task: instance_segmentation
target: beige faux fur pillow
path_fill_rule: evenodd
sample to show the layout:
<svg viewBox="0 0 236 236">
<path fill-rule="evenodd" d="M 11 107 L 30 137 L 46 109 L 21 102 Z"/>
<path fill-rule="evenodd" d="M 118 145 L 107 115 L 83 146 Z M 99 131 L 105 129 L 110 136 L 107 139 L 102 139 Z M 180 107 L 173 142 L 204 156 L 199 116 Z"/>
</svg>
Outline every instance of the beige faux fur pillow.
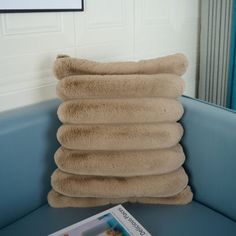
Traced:
<svg viewBox="0 0 236 236">
<path fill-rule="evenodd" d="M 153 204 L 188 204 L 192 199 L 192 193 L 188 181 L 188 177 L 182 166 L 185 160 L 183 149 L 179 143 L 183 134 L 183 128 L 179 122 L 183 114 L 183 105 L 177 100 L 183 93 L 184 83 L 180 76 L 184 74 L 188 65 L 186 57 L 182 54 L 175 54 L 169 56 L 135 62 L 118 62 L 104 63 L 74 58 L 64 55 L 57 56 L 54 66 L 54 72 L 58 80 L 57 93 L 63 102 L 59 107 L 57 113 L 62 124 L 57 133 L 57 138 L 61 145 L 54 157 L 58 169 L 54 171 L 51 180 L 52 189 L 48 195 L 48 202 L 53 207 L 87 207 L 130 202 Z"/>
</svg>

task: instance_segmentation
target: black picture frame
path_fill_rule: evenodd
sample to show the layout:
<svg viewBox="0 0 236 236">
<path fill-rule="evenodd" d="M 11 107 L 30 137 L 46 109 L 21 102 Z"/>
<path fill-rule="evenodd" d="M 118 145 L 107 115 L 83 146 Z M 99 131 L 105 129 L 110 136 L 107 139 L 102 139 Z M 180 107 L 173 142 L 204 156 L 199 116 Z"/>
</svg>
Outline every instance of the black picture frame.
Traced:
<svg viewBox="0 0 236 236">
<path fill-rule="evenodd" d="M 3 10 L 5 9 L 0 9 L 0 14 L 5 13 L 31 13 L 36 12 L 34 13 L 43 12 L 77 12 L 84 11 L 84 0 L 80 0 L 81 2 L 81 8 L 65 9 L 9 9 Z"/>
</svg>

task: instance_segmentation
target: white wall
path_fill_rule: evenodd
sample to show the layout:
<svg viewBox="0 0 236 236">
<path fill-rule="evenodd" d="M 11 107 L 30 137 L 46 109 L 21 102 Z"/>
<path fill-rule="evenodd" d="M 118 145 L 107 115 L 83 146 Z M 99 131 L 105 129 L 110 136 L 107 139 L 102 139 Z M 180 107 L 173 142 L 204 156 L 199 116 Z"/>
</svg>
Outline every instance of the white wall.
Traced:
<svg viewBox="0 0 236 236">
<path fill-rule="evenodd" d="M 188 71 L 184 78 L 186 82 L 186 95 L 195 96 L 195 87 L 197 75 L 198 59 L 199 0 L 101 0 L 97 1 L 91 0 L 85 0 L 85 12 L 54 13 L 0 14 L 0 111 L 35 103 L 55 97 L 55 88 L 56 80 L 52 74 L 52 64 L 57 54 L 62 53 L 74 56 L 104 61 L 117 60 L 135 60 L 156 57 L 177 52 L 182 52 L 186 54 L 190 63 Z"/>
</svg>

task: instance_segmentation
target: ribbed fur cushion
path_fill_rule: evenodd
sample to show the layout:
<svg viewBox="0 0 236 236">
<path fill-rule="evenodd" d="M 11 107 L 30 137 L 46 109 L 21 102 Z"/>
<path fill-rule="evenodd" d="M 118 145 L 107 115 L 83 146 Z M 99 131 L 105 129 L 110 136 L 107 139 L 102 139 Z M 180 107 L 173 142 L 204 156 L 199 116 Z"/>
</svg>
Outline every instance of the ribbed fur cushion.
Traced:
<svg viewBox="0 0 236 236">
<path fill-rule="evenodd" d="M 185 155 L 179 142 L 183 134 L 183 128 L 179 122 L 183 114 L 183 107 L 178 99 L 183 93 L 184 83 L 180 76 L 187 70 L 187 58 L 182 54 L 175 54 L 169 56 L 135 62 L 118 62 L 104 63 L 74 58 L 64 55 L 58 56 L 54 66 L 54 72 L 58 80 L 57 94 L 64 101 L 59 107 L 57 113 L 62 124 L 57 133 L 57 138 L 61 145 L 54 157 L 58 169 L 54 171 L 51 180 L 52 189 L 48 195 L 48 202 L 53 207 L 87 207 L 128 202 L 134 202 L 152 204 L 186 204 L 192 200 L 192 193 L 188 183 L 188 177 L 182 166 L 185 160 Z"/>
</svg>

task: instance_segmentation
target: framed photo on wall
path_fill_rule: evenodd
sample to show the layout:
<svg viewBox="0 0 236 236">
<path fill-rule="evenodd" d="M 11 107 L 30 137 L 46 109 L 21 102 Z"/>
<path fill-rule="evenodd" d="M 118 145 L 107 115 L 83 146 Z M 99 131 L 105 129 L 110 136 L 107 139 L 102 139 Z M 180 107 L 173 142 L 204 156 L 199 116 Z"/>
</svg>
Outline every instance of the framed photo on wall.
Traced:
<svg viewBox="0 0 236 236">
<path fill-rule="evenodd" d="M 83 11 L 84 9 L 84 4 L 83 0 L 0 0 L 0 13 L 7 13 L 28 12 L 54 12 L 73 11 Z"/>
</svg>

